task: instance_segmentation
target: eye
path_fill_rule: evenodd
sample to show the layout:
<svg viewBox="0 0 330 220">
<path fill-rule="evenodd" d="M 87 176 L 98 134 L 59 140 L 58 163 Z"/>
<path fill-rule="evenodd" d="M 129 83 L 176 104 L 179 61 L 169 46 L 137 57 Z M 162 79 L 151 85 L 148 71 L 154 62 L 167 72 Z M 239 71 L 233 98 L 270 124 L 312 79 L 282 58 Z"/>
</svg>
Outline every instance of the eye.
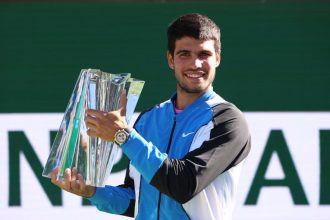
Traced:
<svg viewBox="0 0 330 220">
<path fill-rule="evenodd" d="M 189 57 L 190 56 L 190 52 L 188 51 L 182 50 L 184 51 L 180 51 L 178 54 L 178 56 L 182 58 Z"/>
<path fill-rule="evenodd" d="M 179 55 L 181 57 L 188 57 L 189 55 L 189 53 L 188 52 L 184 52 Z"/>
<path fill-rule="evenodd" d="M 200 53 L 199 56 L 200 59 L 206 59 L 210 57 L 211 55 L 212 57 L 212 53 L 205 51 L 204 51 Z"/>
</svg>

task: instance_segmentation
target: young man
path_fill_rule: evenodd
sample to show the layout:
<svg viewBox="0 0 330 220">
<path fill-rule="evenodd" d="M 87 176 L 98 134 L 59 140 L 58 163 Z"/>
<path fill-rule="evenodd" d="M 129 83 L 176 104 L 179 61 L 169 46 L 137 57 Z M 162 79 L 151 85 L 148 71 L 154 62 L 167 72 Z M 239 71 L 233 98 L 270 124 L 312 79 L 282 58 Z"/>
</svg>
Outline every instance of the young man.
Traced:
<svg viewBox="0 0 330 220">
<path fill-rule="evenodd" d="M 168 27 L 168 49 L 167 56 L 169 67 L 174 70 L 177 83 L 177 92 L 172 98 L 140 114 L 133 128 L 129 128 L 125 119 L 125 101 L 118 111 L 106 113 L 88 109 L 86 120 L 89 135 L 100 137 L 105 140 L 116 141 L 130 160 L 124 184 L 116 187 L 108 186 L 101 188 L 86 186 L 82 178 L 75 169 L 66 171 L 64 181 L 56 181 L 55 172 L 51 181 L 65 190 L 88 198 L 100 211 L 130 216 L 139 219 L 181 219 L 223 220 L 231 219 L 233 204 L 237 189 L 238 179 L 243 162 L 250 150 L 250 136 L 246 122 L 241 112 L 232 104 L 227 102 L 213 91 L 212 86 L 216 70 L 220 63 L 220 31 L 217 25 L 206 16 L 198 14 L 188 14 L 179 18 Z"/>
</svg>

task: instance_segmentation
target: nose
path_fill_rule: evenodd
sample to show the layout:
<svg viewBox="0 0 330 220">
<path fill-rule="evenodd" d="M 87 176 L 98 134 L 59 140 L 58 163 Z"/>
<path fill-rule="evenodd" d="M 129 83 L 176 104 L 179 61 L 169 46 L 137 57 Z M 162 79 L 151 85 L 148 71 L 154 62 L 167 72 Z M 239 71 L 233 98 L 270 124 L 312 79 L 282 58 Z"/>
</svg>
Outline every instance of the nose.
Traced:
<svg viewBox="0 0 330 220">
<path fill-rule="evenodd" d="M 194 59 L 193 57 L 192 63 L 192 67 L 195 68 L 201 68 L 203 63 L 203 61 L 197 57 L 195 57 Z"/>
</svg>

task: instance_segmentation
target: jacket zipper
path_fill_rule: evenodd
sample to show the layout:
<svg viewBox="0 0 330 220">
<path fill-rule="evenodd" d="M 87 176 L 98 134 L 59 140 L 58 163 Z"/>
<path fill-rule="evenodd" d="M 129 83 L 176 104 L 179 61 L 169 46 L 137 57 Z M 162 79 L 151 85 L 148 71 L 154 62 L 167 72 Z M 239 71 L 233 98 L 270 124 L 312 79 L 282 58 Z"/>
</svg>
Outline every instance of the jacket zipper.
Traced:
<svg viewBox="0 0 330 220">
<path fill-rule="evenodd" d="M 166 153 L 167 155 L 169 152 L 172 141 L 172 138 L 176 124 L 176 117 L 174 117 L 174 121 L 171 132 L 169 142 L 167 146 Z M 158 204 L 157 215 L 157 220 L 160 220 L 160 211 L 161 195 L 163 193 L 159 192 Z"/>
</svg>

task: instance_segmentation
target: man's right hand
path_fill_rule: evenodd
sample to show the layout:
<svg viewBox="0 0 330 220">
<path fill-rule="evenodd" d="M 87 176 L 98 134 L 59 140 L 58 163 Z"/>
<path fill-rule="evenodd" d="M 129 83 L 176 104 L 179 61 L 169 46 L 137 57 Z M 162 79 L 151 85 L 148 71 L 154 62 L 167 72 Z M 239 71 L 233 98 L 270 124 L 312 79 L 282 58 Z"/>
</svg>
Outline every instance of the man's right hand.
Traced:
<svg viewBox="0 0 330 220">
<path fill-rule="evenodd" d="M 80 196 L 87 197 L 87 198 L 93 196 L 96 190 L 96 187 L 87 185 L 86 184 L 84 180 L 82 175 L 78 173 L 76 168 L 73 168 L 72 171 L 68 168 L 65 170 L 64 178 L 63 182 L 62 180 L 57 180 L 58 168 L 56 168 L 51 174 L 51 182 L 59 187 L 64 190 Z"/>
</svg>

